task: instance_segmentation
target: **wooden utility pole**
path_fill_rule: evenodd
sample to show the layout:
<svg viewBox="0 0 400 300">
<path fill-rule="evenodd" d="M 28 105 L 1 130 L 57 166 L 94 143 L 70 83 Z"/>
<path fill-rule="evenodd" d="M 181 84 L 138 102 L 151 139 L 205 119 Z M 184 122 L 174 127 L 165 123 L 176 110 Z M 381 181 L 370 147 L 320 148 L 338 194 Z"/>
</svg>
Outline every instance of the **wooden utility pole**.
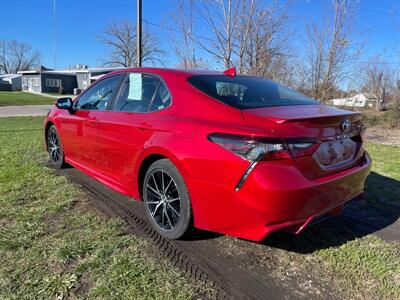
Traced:
<svg viewBox="0 0 400 300">
<path fill-rule="evenodd" d="M 137 0 L 137 67 L 141 67 L 142 65 L 142 0 Z"/>
</svg>

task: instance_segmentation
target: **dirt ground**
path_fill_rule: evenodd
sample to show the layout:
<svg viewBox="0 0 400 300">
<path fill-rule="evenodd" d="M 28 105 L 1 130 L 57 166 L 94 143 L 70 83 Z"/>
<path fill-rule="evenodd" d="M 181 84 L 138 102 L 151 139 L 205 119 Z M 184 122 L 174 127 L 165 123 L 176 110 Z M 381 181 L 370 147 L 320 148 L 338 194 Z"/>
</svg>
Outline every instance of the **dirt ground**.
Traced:
<svg viewBox="0 0 400 300">
<path fill-rule="evenodd" d="M 370 141 L 382 144 L 400 146 L 400 129 L 387 129 L 376 127 L 370 127 L 369 129 L 368 127 L 365 136 L 368 141 Z"/>
<path fill-rule="evenodd" d="M 182 241 L 167 241 L 152 230 L 147 223 L 141 203 L 136 202 L 109 189 L 75 169 L 69 168 L 56 173 L 66 176 L 85 190 L 91 202 L 106 215 L 110 217 L 120 217 L 125 221 L 133 233 L 149 239 L 159 251 L 161 257 L 167 258 L 181 266 L 189 276 L 217 286 L 217 294 L 205 298 L 267 299 L 353 299 L 378 298 L 374 291 L 364 291 L 359 294 L 341 285 L 334 272 L 329 271 L 314 253 L 330 247 L 339 247 L 351 240 L 357 239 L 386 227 L 396 219 L 391 219 L 386 215 L 375 220 L 370 220 L 367 207 L 364 202 L 356 203 L 351 207 L 340 217 L 330 219 L 314 227 L 309 228 L 302 236 L 294 236 L 282 233 L 273 234 L 265 243 L 254 243 L 217 234 L 204 233 L 193 239 Z M 331 231 L 336 233 L 339 238 L 334 240 L 322 234 Z M 381 232 L 382 237 L 392 241 L 391 235 Z M 347 228 L 353 228 L 352 235 L 348 236 Z M 398 232 L 395 232 L 393 239 L 398 240 Z M 359 215 L 360 207 L 364 214 Z M 322 240 L 326 240 L 322 248 Z M 373 213 L 374 218 L 379 214 Z M 379 224 L 378 220 L 386 223 Z"/>
</svg>

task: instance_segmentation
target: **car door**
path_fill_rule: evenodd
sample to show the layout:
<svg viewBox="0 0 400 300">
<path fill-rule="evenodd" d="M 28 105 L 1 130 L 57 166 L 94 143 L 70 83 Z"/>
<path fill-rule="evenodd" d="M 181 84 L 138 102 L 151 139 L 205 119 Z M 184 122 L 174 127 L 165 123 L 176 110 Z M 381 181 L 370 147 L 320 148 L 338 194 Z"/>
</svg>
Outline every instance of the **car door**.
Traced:
<svg viewBox="0 0 400 300">
<path fill-rule="evenodd" d="M 159 77 L 149 74 L 133 73 L 129 73 L 126 77 L 121 87 L 119 94 L 115 100 L 113 107 L 103 115 L 99 123 L 99 150 L 102 154 L 101 167 L 101 172 L 106 176 L 113 187 L 121 191 L 129 194 L 133 185 L 135 179 L 133 173 L 134 167 L 141 152 L 150 145 L 153 138 L 162 127 L 164 120 L 168 113 L 168 107 L 171 102 L 171 96 L 165 84 Z"/>
<path fill-rule="evenodd" d="M 78 164 L 84 168 L 89 168 L 93 170 L 97 170 L 98 152 L 97 142 L 98 136 L 98 123 L 105 111 L 110 105 L 121 83 L 122 75 L 114 75 L 98 82 L 91 87 L 75 101 L 73 113 L 66 111 L 58 117 L 61 136 L 66 157 L 72 164 Z"/>
</svg>

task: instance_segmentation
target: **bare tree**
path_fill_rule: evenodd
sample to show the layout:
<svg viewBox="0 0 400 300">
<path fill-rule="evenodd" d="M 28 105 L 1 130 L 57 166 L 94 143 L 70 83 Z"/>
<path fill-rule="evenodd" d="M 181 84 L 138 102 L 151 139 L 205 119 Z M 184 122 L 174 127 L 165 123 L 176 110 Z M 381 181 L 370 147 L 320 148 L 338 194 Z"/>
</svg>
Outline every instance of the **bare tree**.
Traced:
<svg viewBox="0 0 400 300">
<path fill-rule="evenodd" d="M 348 77 L 354 63 L 360 56 L 363 44 L 359 40 L 354 32 L 353 15 L 354 10 L 347 0 L 332 0 L 333 19 L 324 18 L 327 22 L 321 21 L 318 23 L 312 22 L 307 25 L 307 42 L 308 52 L 306 62 L 306 69 L 305 73 L 309 75 L 308 82 L 314 98 L 318 98 L 324 101 L 328 100 L 338 83 L 345 78 Z"/>
<path fill-rule="evenodd" d="M 19 71 L 25 71 L 33 68 L 37 66 L 40 62 L 40 56 L 39 52 L 34 50 L 30 45 L 26 43 L 13 40 L 7 41 L 3 39 L 0 43 L 0 72 L 7 73 L 15 74 Z"/>
<path fill-rule="evenodd" d="M 388 94 L 389 90 L 393 89 L 394 70 L 391 68 L 384 62 L 374 59 L 373 62 L 369 63 L 365 71 L 365 84 L 363 89 L 366 90 L 375 97 L 376 101 L 376 109 L 381 111 L 385 108 Z"/>
<path fill-rule="evenodd" d="M 287 9 L 288 1 L 287 5 L 280 6 L 276 5 L 265 7 L 255 2 L 253 9 L 254 11 L 251 15 L 251 19 L 245 25 L 244 29 L 240 31 L 245 33 L 243 39 L 245 46 L 243 47 L 245 52 L 244 59 L 240 59 L 239 62 L 243 61 L 241 68 L 245 73 L 266 77 L 279 80 L 288 83 L 292 76 L 291 68 L 289 68 L 289 62 L 292 56 L 290 53 L 289 38 L 293 33 L 290 29 L 289 23 L 291 18 L 287 15 Z"/>
<path fill-rule="evenodd" d="M 176 6 L 172 16 L 175 21 L 177 28 L 177 34 L 172 33 L 170 40 L 173 50 L 178 60 L 177 66 L 187 69 L 196 69 L 205 67 L 206 63 L 198 57 L 194 35 L 194 25 L 195 27 L 193 12 L 193 0 L 185 1 L 187 0 L 176 0 Z"/>
<path fill-rule="evenodd" d="M 235 66 L 239 73 L 275 77 L 275 72 L 281 69 L 288 56 L 282 55 L 287 47 L 288 36 L 285 29 L 288 25 L 286 6 L 275 3 L 268 4 L 264 1 L 258 0 L 200 0 L 195 2 L 179 0 L 176 11 L 177 20 L 183 34 L 185 45 L 190 45 L 189 50 L 193 49 L 191 42 L 203 51 L 211 55 L 212 59 L 224 68 Z M 179 13 L 186 10 L 182 7 L 186 4 L 190 6 L 190 10 L 196 12 L 197 27 L 206 26 L 209 30 L 209 35 L 205 37 L 195 33 L 193 29 L 193 18 L 192 13 L 187 18 L 187 13 Z M 182 53 L 177 56 L 182 57 Z M 189 51 L 186 53 L 194 53 Z"/>
<path fill-rule="evenodd" d="M 114 21 L 109 24 L 98 38 L 103 44 L 109 47 L 110 52 L 105 62 L 106 65 L 120 66 L 125 67 L 131 67 L 136 66 L 136 52 L 137 48 L 136 41 L 136 27 L 130 22 L 125 20 L 125 21 L 118 22 Z M 153 64 L 158 63 L 162 63 L 161 57 L 164 53 L 160 48 L 158 38 L 149 32 L 145 27 L 142 40 L 142 62 L 144 63 L 148 62 Z"/>
<path fill-rule="evenodd" d="M 210 39 L 200 39 L 195 36 L 196 43 L 205 51 L 212 55 L 213 58 L 218 62 L 222 63 L 226 69 L 233 65 L 232 61 L 234 36 L 237 36 L 235 25 L 235 19 L 238 14 L 239 8 L 239 4 L 244 1 L 224 0 L 204 0 L 196 2 L 195 10 L 201 18 L 204 25 L 210 29 L 211 33 Z"/>
</svg>

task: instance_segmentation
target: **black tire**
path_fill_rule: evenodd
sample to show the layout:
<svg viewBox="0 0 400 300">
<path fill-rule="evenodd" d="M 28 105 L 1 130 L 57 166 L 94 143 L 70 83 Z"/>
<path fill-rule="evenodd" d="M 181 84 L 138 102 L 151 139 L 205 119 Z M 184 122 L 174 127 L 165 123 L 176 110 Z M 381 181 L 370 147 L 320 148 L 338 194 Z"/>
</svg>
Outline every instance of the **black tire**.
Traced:
<svg viewBox="0 0 400 300">
<path fill-rule="evenodd" d="M 65 165 L 65 159 L 62 145 L 60 137 L 56 128 L 53 124 L 48 130 L 47 132 L 46 139 L 47 149 L 49 156 L 51 165 L 56 168 L 59 169 L 63 168 Z"/>
<path fill-rule="evenodd" d="M 191 203 L 187 188 L 182 176 L 172 162 L 167 159 L 162 159 L 153 163 L 149 168 L 146 173 L 143 184 L 143 198 L 147 216 L 154 229 L 163 236 L 169 239 L 179 239 L 185 237 L 192 231 L 193 223 Z"/>
</svg>

